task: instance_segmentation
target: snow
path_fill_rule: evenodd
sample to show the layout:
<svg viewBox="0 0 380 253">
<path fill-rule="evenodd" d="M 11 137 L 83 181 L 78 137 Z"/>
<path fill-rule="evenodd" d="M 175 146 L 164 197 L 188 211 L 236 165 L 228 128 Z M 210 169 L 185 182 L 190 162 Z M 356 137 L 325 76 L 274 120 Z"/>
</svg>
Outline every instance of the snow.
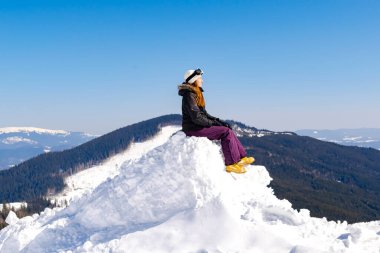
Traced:
<svg viewBox="0 0 380 253">
<path fill-rule="evenodd" d="M 379 252 L 380 244 L 380 221 L 352 224 L 311 217 L 308 209 L 294 210 L 289 200 L 279 200 L 268 186 L 272 179 L 264 166 L 248 166 L 247 173 L 239 175 L 225 172 L 219 143 L 210 141 L 206 138 L 186 137 L 183 132 L 179 132 L 155 147 L 138 152 L 134 159 L 127 159 L 119 168 L 117 173 L 80 198 L 73 200 L 67 208 L 46 209 L 42 214 L 21 219 L 0 231 L 0 252 L 64 252 L 68 253 L 81 252 L 211 252 L 263 252 L 267 253 L 290 252 L 294 253 L 315 252 Z M 109 162 L 110 170 L 116 164 Z"/>
<path fill-rule="evenodd" d="M 127 150 L 112 157 L 105 161 L 100 165 L 95 166 L 68 177 L 65 181 L 66 187 L 63 192 L 55 196 L 50 197 L 53 201 L 62 206 L 63 205 L 81 197 L 86 194 L 90 194 L 96 187 L 108 179 L 111 179 L 120 173 L 120 167 L 124 162 L 138 159 L 144 154 L 153 149 L 165 143 L 173 134 L 182 128 L 178 126 L 167 126 L 162 128 L 158 134 L 151 139 L 140 143 L 137 142 L 132 144 Z"/>
<path fill-rule="evenodd" d="M 232 126 L 234 131 L 238 137 L 248 136 L 249 137 L 261 137 L 274 134 L 277 134 L 269 131 L 261 130 L 259 130 L 255 131 L 249 128 L 241 128 L 235 124 Z"/>
<path fill-rule="evenodd" d="M 0 128 L 0 134 L 17 133 L 19 132 L 30 133 L 32 132 L 42 134 L 42 133 L 49 134 L 59 134 L 66 135 L 70 134 L 69 132 L 62 130 L 53 130 L 40 128 L 32 127 L 7 127 L 3 128 Z"/>
<path fill-rule="evenodd" d="M 363 138 L 362 136 L 354 137 L 345 136 L 343 139 L 343 141 L 357 141 Z"/>
<path fill-rule="evenodd" d="M 7 224 L 12 225 L 17 223 L 19 219 L 18 218 L 16 214 L 12 211 L 10 211 L 5 221 Z"/>
<path fill-rule="evenodd" d="M 315 130 L 308 129 L 296 131 L 296 133 L 300 134 L 304 136 L 309 136 L 320 140 L 337 143 L 337 144 L 349 146 L 368 147 L 379 149 L 380 145 L 380 133 L 379 129 L 368 129 L 362 128 L 360 129 L 347 129 L 327 130 L 313 131 Z"/>
<path fill-rule="evenodd" d="M 7 144 L 13 144 L 17 143 L 22 142 L 30 144 L 37 144 L 37 142 L 30 139 L 17 136 L 11 136 L 13 137 L 8 137 L 2 140 L 2 143 Z"/>
<path fill-rule="evenodd" d="M 98 137 L 101 135 L 97 135 L 88 133 L 83 133 L 84 136 L 89 137 L 95 137 L 93 138 Z"/>
</svg>

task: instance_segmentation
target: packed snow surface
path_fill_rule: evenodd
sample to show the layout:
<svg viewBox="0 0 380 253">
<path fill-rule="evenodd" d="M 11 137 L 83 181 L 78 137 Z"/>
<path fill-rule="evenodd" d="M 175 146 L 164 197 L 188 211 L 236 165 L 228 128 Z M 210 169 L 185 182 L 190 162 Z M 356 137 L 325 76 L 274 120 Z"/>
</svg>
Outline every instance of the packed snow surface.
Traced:
<svg viewBox="0 0 380 253">
<path fill-rule="evenodd" d="M 46 209 L 42 214 L 11 221 L 11 225 L 0 231 L 0 252 L 134 252 L 198 252 L 220 253 L 241 252 L 270 253 L 289 252 L 293 253 L 340 252 L 379 252 L 380 244 L 380 225 L 378 221 L 350 225 L 345 222 L 335 222 L 317 218 L 312 218 L 307 210 L 295 211 L 287 200 L 279 200 L 268 186 L 272 178 L 264 166 L 248 166 L 246 175 L 226 174 L 219 144 L 205 138 L 187 137 L 180 131 L 166 142 L 134 160 L 129 160 L 121 165 L 118 175 L 105 181 L 88 194 L 74 201 L 65 209 Z"/>
</svg>

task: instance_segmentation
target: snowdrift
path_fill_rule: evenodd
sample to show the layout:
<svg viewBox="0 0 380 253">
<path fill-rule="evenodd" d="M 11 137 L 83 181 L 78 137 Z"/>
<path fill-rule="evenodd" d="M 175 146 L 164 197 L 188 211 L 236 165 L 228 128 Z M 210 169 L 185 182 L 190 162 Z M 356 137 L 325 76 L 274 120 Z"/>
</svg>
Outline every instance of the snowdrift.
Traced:
<svg viewBox="0 0 380 253">
<path fill-rule="evenodd" d="M 380 222 L 361 223 L 350 225 L 345 222 L 335 222 L 324 219 L 312 218 L 307 210 L 293 210 L 289 201 L 277 199 L 269 185 L 271 179 L 267 170 L 261 166 L 249 166 L 247 174 L 239 175 L 225 173 L 220 145 L 205 138 L 187 137 L 179 131 L 164 144 L 144 154 L 140 159 L 128 161 L 121 166 L 119 175 L 106 181 L 89 194 L 73 202 L 65 209 L 46 209 L 42 214 L 17 220 L 12 215 L 12 224 L 0 232 L 0 252 L 166 252 L 219 252 L 292 252 L 380 252 Z"/>
</svg>

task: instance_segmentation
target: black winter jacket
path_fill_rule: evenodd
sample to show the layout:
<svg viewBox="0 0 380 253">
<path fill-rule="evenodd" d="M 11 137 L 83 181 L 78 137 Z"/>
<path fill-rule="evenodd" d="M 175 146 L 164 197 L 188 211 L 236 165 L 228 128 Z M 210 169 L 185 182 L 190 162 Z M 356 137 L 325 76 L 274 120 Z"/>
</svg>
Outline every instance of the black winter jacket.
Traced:
<svg viewBox="0 0 380 253">
<path fill-rule="evenodd" d="M 212 126 L 215 122 L 216 118 L 208 114 L 205 108 L 197 105 L 196 100 L 196 94 L 191 85 L 189 84 L 183 84 L 178 86 L 178 94 L 183 97 L 182 100 L 182 131 L 193 131 Z M 203 92 L 202 88 L 199 89 Z"/>
</svg>

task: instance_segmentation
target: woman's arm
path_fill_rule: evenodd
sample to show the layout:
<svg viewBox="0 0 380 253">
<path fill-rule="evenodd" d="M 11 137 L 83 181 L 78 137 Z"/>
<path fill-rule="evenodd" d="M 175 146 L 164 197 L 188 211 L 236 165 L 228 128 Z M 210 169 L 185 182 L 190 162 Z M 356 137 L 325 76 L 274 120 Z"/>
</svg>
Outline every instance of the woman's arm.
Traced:
<svg viewBox="0 0 380 253">
<path fill-rule="evenodd" d="M 212 120 L 218 120 L 218 118 L 213 116 L 209 114 L 208 113 L 204 107 L 203 110 L 204 113 L 207 117 L 208 118 Z"/>
<path fill-rule="evenodd" d="M 192 93 L 193 92 L 189 92 L 185 95 L 184 96 L 186 109 L 188 112 L 193 122 L 198 125 L 208 127 L 212 126 L 215 122 L 211 119 L 209 119 L 205 113 L 201 111 L 196 102 L 196 94 Z"/>
<path fill-rule="evenodd" d="M 232 129 L 231 125 L 224 121 L 216 117 L 212 116 L 209 114 L 208 113 L 205 108 L 202 108 L 203 113 L 210 119 L 215 122 L 216 121 L 217 122 L 221 123 L 219 125 L 221 125 L 229 128 Z M 216 125 L 218 124 L 214 123 L 214 125 Z"/>
</svg>

